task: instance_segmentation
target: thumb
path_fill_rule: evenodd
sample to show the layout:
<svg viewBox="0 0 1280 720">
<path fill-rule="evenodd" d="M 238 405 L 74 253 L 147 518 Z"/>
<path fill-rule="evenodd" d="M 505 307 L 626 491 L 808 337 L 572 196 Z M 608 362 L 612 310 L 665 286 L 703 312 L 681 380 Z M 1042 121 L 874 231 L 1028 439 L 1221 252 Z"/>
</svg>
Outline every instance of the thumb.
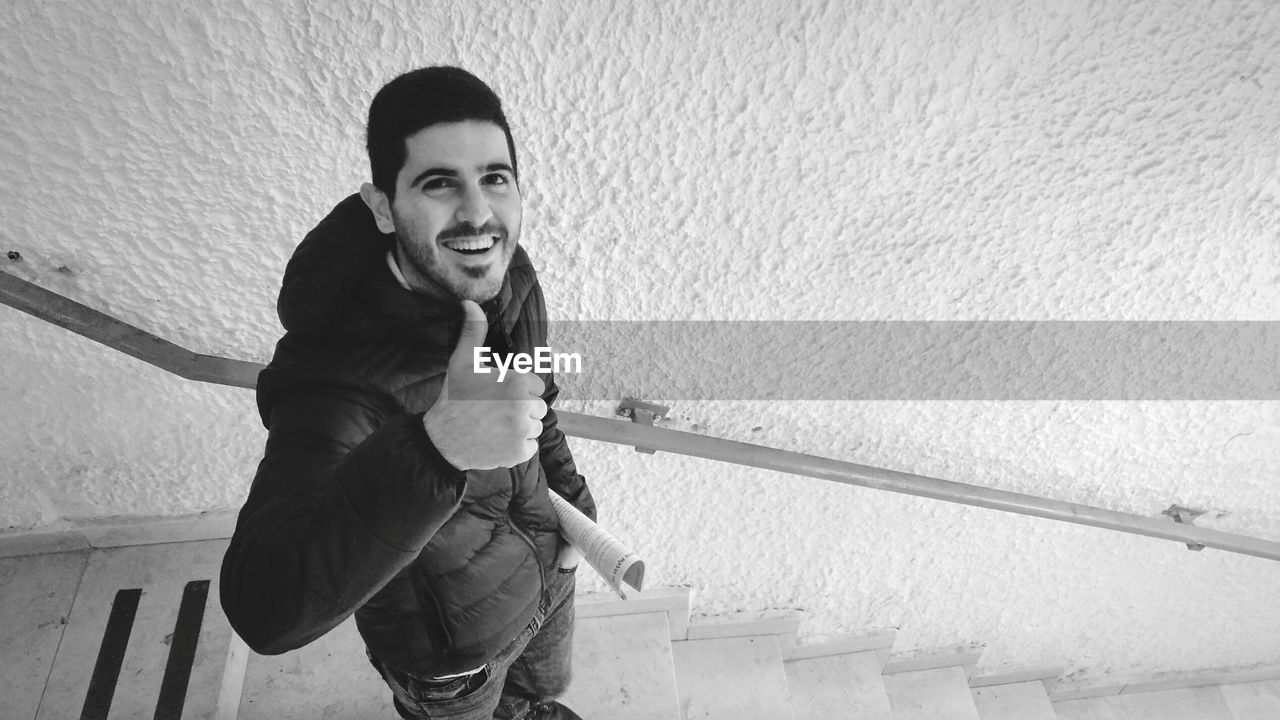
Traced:
<svg viewBox="0 0 1280 720">
<path fill-rule="evenodd" d="M 471 300 L 463 300 L 461 304 L 463 309 L 463 323 L 457 346 L 454 353 L 455 358 L 459 353 L 464 353 L 468 363 L 472 357 L 476 347 L 483 347 L 488 329 L 487 318 L 477 303 Z"/>
</svg>

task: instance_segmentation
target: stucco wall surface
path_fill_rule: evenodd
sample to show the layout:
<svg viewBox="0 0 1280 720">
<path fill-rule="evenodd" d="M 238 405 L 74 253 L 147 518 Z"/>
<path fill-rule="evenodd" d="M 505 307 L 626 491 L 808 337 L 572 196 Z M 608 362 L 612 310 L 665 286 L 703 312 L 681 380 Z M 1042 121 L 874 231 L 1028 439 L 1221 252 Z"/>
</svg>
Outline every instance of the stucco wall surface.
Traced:
<svg viewBox="0 0 1280 720">
<path fill-rule="evenodd" d="M 273 308 L 283 266 L 302 234 L 366 177 L 362 123 L 373 92 L 396 73 L 428 63 L 461 64 L 490 82 L 504 99 L 516 134 L 525 204 L 525 238 L 556 320 L 943 320 L 1280 321 L 1280 6 L 1268 0 L 768 2 L 337 3 L 14 1 L 0 8 L 0 176 L 2 268 L 199 352 L 266 362 L 279 332 Z M 694 585 L 701 613 L 803 607 L 810 634 L 899 627 L 900 650 L 983 642 L 983 669 L 1059 662 L 1079 676 L 1280 664 L 1280 563 L 1056 523 L 583 441 L 573 445 L 613 531 L 632 540 L 649 562 L 651 583 Z M 769 401 L 758 377 L 725 369 L 743 388 L 731 398 L 660 397 L 628 375 L 608 386 L 672 404 L 670 427 L 1152 516 L 1174 503 L 1207 509 L 1199 523 L 1280 541 L 1280 403 L 1268 398 L 1126 402 L 1044 397 L 995 401 Z M 0 526 L 17 532 L 99 517 L 177 515 L 239 506 L 265 438 L 249 392 L 180 381 L 13 310 L 0 307 Z M 611 405 L 566 381 L 565 408 L 608 415 Z M 803 357 L 770 358 L 803 371 Z M 870 344 L 857 361 L 891 352 Z M 640 374 L 647 355 L 628 359 Z"/>
</svg>

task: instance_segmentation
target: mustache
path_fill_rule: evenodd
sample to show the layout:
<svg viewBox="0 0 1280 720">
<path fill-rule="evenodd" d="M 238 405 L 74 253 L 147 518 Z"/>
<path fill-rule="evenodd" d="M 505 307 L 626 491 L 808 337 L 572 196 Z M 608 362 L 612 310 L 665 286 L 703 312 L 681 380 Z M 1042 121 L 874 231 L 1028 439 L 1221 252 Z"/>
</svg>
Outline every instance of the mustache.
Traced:
<svg viewBox="0 0 1280 720">
<path fill-rule="evenodd" d="M 437 241 L 442 241 L 484 235 L 497 235 L 500 241 L 505 241 L 508 236 L 507 228 L 502 223 L 491 220 L 480 226 L 477 226 L 471 223 L 465 222 L 450 227 L 440 232 L 437 237 Z"/>
</svg>

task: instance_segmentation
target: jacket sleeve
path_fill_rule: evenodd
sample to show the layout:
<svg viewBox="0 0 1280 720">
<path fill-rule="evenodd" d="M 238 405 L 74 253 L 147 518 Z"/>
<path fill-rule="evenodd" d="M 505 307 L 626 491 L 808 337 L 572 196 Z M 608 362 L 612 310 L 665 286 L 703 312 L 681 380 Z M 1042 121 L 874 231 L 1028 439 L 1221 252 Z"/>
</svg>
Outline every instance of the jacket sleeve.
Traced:
<svg viewBox="0 0 1280 720">
<path fill-rule="evenodd" d="M 547 405 L 547 412 L 543 419 L 543 430 L 539 438 L 539 458 L 547 479 L 549 488 L 557 493 L 594 521 L 598 519 L 595 502 L 583 475 L 578 473 L 565 436 L 558 426 L 558 418 L 552 406 L 560 390 L 549 373 L 543 398 Z"/>
<path fill-rule="evenodd" d="M 543 418 L 543 429 L 538 439 L 540 460 L 550 489 L 557 493 L 594 521 L 598 519 L 595 502 L 584 478 L 578 472 L 565 436 L 558 426 L 558 418 L 553 406 L 559 394 L 559 388 L 555 381 L 553 373 L 549 372 L 544 376 L 545 388 L 542 397 L 547 406 L 547 412 Z M 532 285 L 523 314 L 537 319 L 532 345 L 544 347 L 547 343 L 547 328 L 545 302 L 540 286 L 535 279 Z"/>
<path fill-rule="evenodd" d="M 465 492 L 466 475 L 445 461 L 427 437 L 419 414 L 392 413 L 374 398 L 353 389 L 315 388 L 291 391 L 276 399 L 269 413 L 266 449 L 222 564 L 220 584 L 221 601 L 233 628 L 256 653 L 276 654 L 303 646 L 339 624 L 416 557 L 428 540 L 454 514 Z"/>
</svg>

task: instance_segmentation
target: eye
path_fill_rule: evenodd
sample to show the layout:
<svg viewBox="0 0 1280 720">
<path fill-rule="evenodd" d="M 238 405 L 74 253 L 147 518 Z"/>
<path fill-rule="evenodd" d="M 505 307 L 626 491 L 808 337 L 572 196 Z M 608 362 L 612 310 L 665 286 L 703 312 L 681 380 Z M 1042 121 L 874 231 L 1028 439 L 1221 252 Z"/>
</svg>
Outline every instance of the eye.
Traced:
<svg viewBox="0 0 1280 720">
<path fill-rule="evenodd" d="M 425 180 L 421 185 L 422 191 L 428 193 L 438 193 L 453 186 L 453 179 L 444 177 L 436 177 Z"/>
<path fill-rule="evenodd" d="M 510 178 L 504 173 L 489 173 L 482 178 L 482 182 L 487 185 L 506 185 L 510 184 Z"/>
</svg>

